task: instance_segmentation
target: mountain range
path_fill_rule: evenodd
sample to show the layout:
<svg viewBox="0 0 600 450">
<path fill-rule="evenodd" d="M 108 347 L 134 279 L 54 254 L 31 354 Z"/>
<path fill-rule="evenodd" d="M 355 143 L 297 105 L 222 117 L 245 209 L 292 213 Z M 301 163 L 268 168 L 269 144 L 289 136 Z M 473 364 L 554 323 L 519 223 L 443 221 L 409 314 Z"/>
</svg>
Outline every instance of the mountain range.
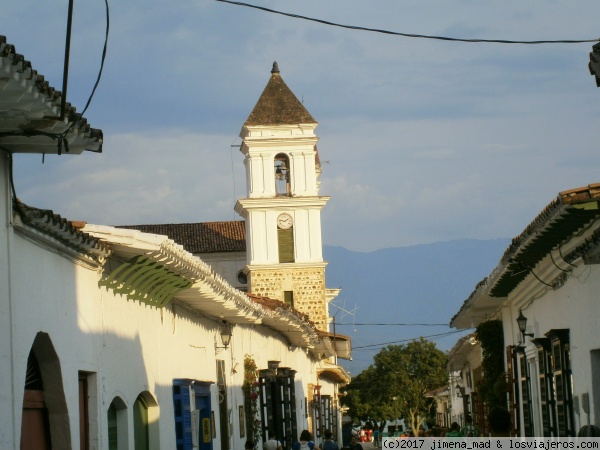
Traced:
<svg viewBox="0 0 600 450">
<path fill-rule="evenodd" d="M 459 338 L 472 330 L 459 331 L 449 327 L 449 322 L 472 292 L 477 284 L 495 268 L 509 244 L 511 239 L 476 240 L 466 239 L 403 247 L 382 249 L 370 252 L 353 252 L 342 247 L 324 246 L 324 258 L 328 263 L 326 271 L 328 288 L 342 288 L 340 295 L 330 303 L 330 313 L 334 318 L 335 332 L 352 338 L 353 357 L 351 361 L 339 360 L 340 364 L 354 377 L 373 363 L 373 357 L 383 347 L 390 344 L 405 344 L 411 340 L 423 337 L 434 342 L 443 351 L 449 351 Z"/>
</svg>

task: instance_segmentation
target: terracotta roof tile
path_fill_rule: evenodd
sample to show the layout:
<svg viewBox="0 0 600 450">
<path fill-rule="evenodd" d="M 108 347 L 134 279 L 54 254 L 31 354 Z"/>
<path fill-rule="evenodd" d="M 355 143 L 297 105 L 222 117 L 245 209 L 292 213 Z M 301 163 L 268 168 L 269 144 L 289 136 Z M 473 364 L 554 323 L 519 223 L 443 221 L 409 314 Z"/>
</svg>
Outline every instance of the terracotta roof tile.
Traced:
<svg viewBox="0 0 600 450">
<path fill-rule="evenodd" d="M 77 154 L 84 150 L 102 152 L 103 133 L 100 129 L 91 128 L 86 119 L 67 101 L 65 105 L 65 115 L 66 121 L 59 118 L 61 108 L 62 96 L 61 92 L 52 87 L 44 77 L 32 68 L 32 64 L 22 55 L 16 52 L 15 46 L 8 43 L 6 36 L 0 35 L 0 69 L 3 81 L 0 91 L 0 116 L 4 117 L 0 125 L 0 137 L 3 147 L 14 153 L 56 153 L 69 152 Z"/>
<path fill-rule="evenodd" d="M 255 294 L 247 293 L 248 297 L 253 301 L 272 311 L 276 311 L 280 308 L 291 312 L 301 318 L 306 322 L 311 324 L 314 328 L 314 323 L 310 320 L 308 315 L 300 312 L 293 307 L 278 300 L 256 295 Z"/>
<path fill-rule="evenodd" d="M 190 253 L 244 252 L 246 251 L 245 232 L 245 221 L 230 221 L 228 222 L 216 222 L 169 224 L 139 225 L 116 226 L 117 228 L 134 229 L 146 233 L 165 235 L 182 246 Z"/>
<path fill-rule="evenodd" d="M 21 218 L 22 222 L 46 235 L 51 236 L 70 248 L 89 255 L 94 259 L 98 261 L 110 254 L 110 248 L 104 242 L 81 230 L 81 226 L 82 222 L 72 222 L 49 210 L 31 207 L 17 199 L 13 204 L 14 212 Z"/>
</svg>

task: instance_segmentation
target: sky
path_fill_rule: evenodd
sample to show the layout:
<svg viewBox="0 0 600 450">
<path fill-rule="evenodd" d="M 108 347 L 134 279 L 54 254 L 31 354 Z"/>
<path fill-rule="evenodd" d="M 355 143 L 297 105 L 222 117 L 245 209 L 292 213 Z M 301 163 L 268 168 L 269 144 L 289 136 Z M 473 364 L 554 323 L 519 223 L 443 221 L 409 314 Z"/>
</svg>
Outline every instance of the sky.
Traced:
<svg viewBox="0 0 600 450">
<path fill-rule="evenodd" d="M 277 60 L 283 79 L 317 121 L 318 148 L 323 165 L 320 194 L 332 197 L 322 213 L 323 243 L 360 252 L 466 238 L 483 239 L 510 238 L 519 234 L 560 191 L 600 182 L 600 91 L 587 67 L 593 43 L 523 44 L 470 43 L 407 37 L 337 27 L 212 0 L 129 0 L 110 3 L 107 52 L 100 82 L 85 115 L 92 127 L 104 130 L 104 152 L 79 155 L 15 155 L 15 185 L 19 199 L 32 206 L 50 209 L 68 219 L 108 225 L 199 222 L 240 219 L 233 210 L 235 200 L 247 194 L 239 131 L 268 82 L 273 62 Z M 457 38 L 525 41 L 598 39 L 600 1 L 518 0 L 375 0 L 305 0 L 298 2 L 255 0 L 254 5 L 341 24 L 412 34 Z M 0 33 L 56 88 L 61 89 L 68 1 L 14 0 L 3 3 Z M 106 28 L 105 2 L 99 0 L 75 1 L 67 99 L 81 111 L 90 95 L 99 72 Z"/>
</svg>

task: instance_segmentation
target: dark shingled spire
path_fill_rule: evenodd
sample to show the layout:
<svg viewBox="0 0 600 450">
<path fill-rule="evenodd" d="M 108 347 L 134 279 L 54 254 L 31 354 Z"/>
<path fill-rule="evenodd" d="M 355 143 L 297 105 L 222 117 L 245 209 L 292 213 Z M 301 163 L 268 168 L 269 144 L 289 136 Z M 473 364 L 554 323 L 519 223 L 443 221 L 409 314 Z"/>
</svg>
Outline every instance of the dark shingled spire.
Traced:
<svg viewBox="0 0 600 450">
<path fill-rule="evenodd" d="M 268 83 L 251 113 L 245 123 L 246 126 L 259 125 L 291 125 L 305 123 L 318 123 L 314 119 L 285 83 L 281 77 L 277 62 L 274 62 L 271 72 L 271 77 Z"/>
</svg>

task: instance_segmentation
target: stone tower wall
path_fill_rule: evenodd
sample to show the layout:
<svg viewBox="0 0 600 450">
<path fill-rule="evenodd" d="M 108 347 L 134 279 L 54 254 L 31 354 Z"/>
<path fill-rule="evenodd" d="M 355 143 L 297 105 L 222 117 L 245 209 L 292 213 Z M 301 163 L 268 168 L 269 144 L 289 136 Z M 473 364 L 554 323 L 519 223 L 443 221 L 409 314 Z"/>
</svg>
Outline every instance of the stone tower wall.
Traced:
<svg viewBox="0 0 600 450">
<path fill-rule="evenodd" d="M 294 308 L 300 312 L 306 314 L 319 330 L 328 331 L 328 315 L 325 292 L 325 269 L 321 267 L 315 268 L 282 267 L 277 269 L 257 270 L 250 272 L 249 277 L 250 290 L 253 294 L 279 300 L 284 302 L 284 291 L 293 291 L 294 301 Z"/>
</svg>

